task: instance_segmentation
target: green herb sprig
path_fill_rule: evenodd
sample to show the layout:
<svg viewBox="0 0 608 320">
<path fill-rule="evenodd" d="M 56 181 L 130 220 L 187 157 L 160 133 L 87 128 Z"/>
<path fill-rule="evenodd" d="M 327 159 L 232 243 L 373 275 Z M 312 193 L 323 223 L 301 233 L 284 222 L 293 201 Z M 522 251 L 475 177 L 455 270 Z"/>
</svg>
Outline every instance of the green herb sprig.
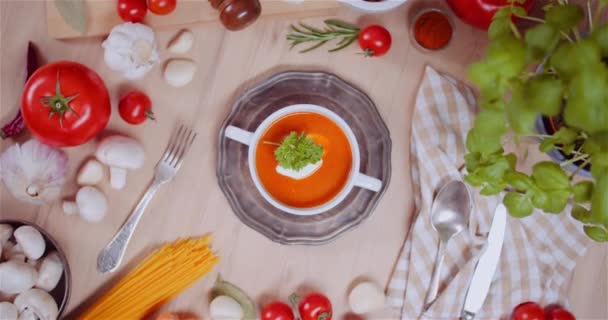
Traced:
<svg viewBox="0 0 608 320">
<path fill-rule="evenodd" d="M 272 142 L 264 141 L 265 144 L 270 144 L 279 146 L 274 153 L 277 161 L 281 167 L 294 170 L 299 171 L 307 165 L 317 163 L 321 158 L 324 150 L 322 146 L 317 144 L 303 132 L 299 134 L 293 130 L 280 144 Z"/>
<path fill-rule="evenodd" d="M 332 52 L 337 51 L 345 48 L 354 42 L 358 38 L 360 30 L 358 27 L 339 21 L 330 19 L 324 21 L 326 25 L 324 29 L 319 29 L 300 23 L 299 27 L 291 25 L 292 32 L 287 35 L 287 40 L 291 42 L 291 48 L 307 42 L 315 42 L 317 43 L 305 49 L 300 51 L 301 54 L 315 49 L 322 46 L 329 41 L 339 39 L 336 45 L 336 47 L 327 51 Z"/>
</svg>

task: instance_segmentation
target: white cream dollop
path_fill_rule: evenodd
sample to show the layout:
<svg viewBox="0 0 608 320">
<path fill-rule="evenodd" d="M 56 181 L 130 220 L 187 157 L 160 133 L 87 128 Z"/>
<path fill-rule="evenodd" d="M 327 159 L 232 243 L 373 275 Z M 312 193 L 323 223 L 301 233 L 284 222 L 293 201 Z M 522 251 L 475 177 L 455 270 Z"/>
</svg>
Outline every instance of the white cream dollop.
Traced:
<svg viewBox="0 0 608 320">
<path fill-rule="evenodd" d="M 43 144 L 34 138 L 21 145 L 16 144 L 8 148 L 0 157 L 0 177 L 10 191 L 17 199 L 36 204 L 48 203 L 59 198 L 61 194 L 61 190 L 66 179 L 66 174 L 68 157 L 62 150 Z"/>
<path fill-rule="evenodd" d="M 319 161 L 313 164 L 309 164 L 304 167 L 298 171 L 292 169 L 288 169 L 277 165 L 276 172 L 284 176 L 286 176 L 296 180 L 301 180 L 307 178 L 313 174 L 322 166 L 323 160 L 319 160 Z"/>
<path fill-rule="evenodd" d="M 131 80 L 140 79 L 159 61 L 159 56 L 154 32 L 151 28 L 143 24 L 127 22 L 114 27 L 107 38 L 102 44 L 104 50 L 104 59 L 107 65 L 113 70 L 121 72 L 124 77 Z"/>
</svg>

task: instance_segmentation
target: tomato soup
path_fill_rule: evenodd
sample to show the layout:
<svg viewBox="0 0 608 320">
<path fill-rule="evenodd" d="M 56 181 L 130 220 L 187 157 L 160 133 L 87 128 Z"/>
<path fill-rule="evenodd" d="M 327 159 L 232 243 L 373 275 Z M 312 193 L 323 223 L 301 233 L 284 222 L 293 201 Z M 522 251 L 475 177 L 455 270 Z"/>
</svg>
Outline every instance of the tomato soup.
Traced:
<svg viewBox="0 0 608 320">
<path fill-rule="evenodd" d="M 257 146 L 255 158 L 257 172 L 259 179 L 266 190 L 274 199 L 286 205 L 299 208 L 308 208 L 321 205 L 333 199 L 343 188 L 347 182 L 350 174 L 352 163 L 352 156 L 351 147 L 347 137 L 340 127 L 330 119 L 320 114 L 309 112 L 300 112 L 287 115 L 277 120 L 269 126 L 263 134 Z M 304 132 L 316 143 L 322 145 L 324 152 L 322 158 L 323 162 L 321 167 L 309 177 L 299 180 L 284 176 L 276 172 L 277 162 L 274 153 L 277 146 L 264 143 L 264 141 L 279 143 L 293 131 L 299 133 Z"/>
</svg>

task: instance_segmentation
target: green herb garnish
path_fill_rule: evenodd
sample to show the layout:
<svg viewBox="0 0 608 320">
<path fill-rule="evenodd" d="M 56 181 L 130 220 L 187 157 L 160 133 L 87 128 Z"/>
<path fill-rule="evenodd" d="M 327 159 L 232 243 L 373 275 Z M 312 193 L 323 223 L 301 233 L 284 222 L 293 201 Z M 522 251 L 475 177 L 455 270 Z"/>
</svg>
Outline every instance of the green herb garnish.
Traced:
<svg viewBox="0 0 608 320">
<path fill-rule="evenodd" d="M 280 144 L 266 141 L 263 143 L 277 145 L 279 146 L 274 152 L 276 159 L 281 167 L 294 170 L 299 171 L 307 165 L 316 163 L 320 161 L 324 150 L 321 145 L 317 144 L 303 132 L 299 134 L 293 130 Z"/>
</svg>

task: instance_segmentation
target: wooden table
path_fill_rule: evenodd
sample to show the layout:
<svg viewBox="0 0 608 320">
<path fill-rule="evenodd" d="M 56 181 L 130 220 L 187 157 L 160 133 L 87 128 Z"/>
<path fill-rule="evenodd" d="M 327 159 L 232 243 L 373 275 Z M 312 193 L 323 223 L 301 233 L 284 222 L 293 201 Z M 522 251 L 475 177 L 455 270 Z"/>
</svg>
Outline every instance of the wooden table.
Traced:
<svg viewBox="0 0 608 320">
<path fill-rule="evenodd" d="M 125 273 L 147 253 L 165 241 L 212 232 L 215 238 L 214 247 L 223 258 L 216 270 L 169 304 L 166 308 L 174 310 L 191 310 L 207 318 L 207 297 L 217 272 L 240 286 L 260 303 L 286 298 L 293 291 L 303 292 L 313 289 L 327 293 L 333 301 L 337 319 L 342 319 L 347 313 L 346 293 L 355 278 L 370 278 L 382 286 L 386 285 L 412 216 L 412 202 L 408 162 L 410 119 L 416 91 L 425 63 L 463 79 L 466 65 L 480 56 L 485 45 L 485 34 L 464 25 L 455 19 L 455 38 L 448 49 L 438 54 L 421 53 L 411 45 L 408 32 L 410 9 L 430 1 L 414 1 L 389 14 L 376 16 L 363 16 L 347 8 L 340 9 L 339 16 L 345 20 L 363 23 L 381 22 L 393 34 L 393 47 L 387 56 L 379 59 L 365 59 L 356 53 L 356 46 L 339 53 L 329 54 L 322 50 L 305 54 L 290 51 L 284 37 L 290 21 L 272 20 L 260 21 L 246 30 L 234 33 L 225 31 L 219 23 L 191 26 L 196 38 L 193 50 L 187 55 L 199 64 L 193 83 L 179 89 L 171 88 L 161 79 L 161 67 L 155 67 L 143 81 L 128 82 L 104 65 L 100 38 L 64 41 L 56 41 L 47 37 L 43 1 L 1 0 L 0 5 L 0 119 L 7 120 L 15 113 L 25 77 L 25 51 L 28 40 L 34 41 L 48 61 L 64 59 L 79 61 L 96 70 L 106 82 L 115 107 L 120 95 L 130 89 L 142 90 L 151 96 L 158 121 L 138 126 L 127 125 L 114 111 L 107 130 L 129 134 L 144 142 L 148 159 L 144 168 L 129 173 L 127 185 L 123 191 L 111 190 L 106 180 L 102 187 L 110 200 L 110 212 L 102 222 L 93 224 L 63 214 L 59 204 L 37 207 L 18 202 L 0 185 L 0 217 L 19 218 L 38 223 L 54 236 L 68 255 L 73 281 L 69 310 L 74 310 Z M 391 184 L 373 215 L 362 225 L 327 245 L 315 247 L 283 246 L 274 243 L 242 224 L 232 212 L 216 181 L 215 172 L 217 135 L 221 121 L 227 116 L 232 102 L 240 92 L 277 71 L 290 69 L 313 69 L 330 71 L 362 88 L 374 100 L 390 130 L 393 141 Z M 167 142 L 172 128 L 180 121 L 198 130 L 198 138 L 181 171 L 172 183 L 164 187 L 153 201 L 132 240 L 123 267 L 113 275 L 99 275 L 96 270 L 96 257 L 127 216 L 152 176 L 153 169 Z M 607 246 L 594 245 L 580 260 L 568 291 L 574 312 L 582 319 L 608 319 Z M 77 166 L 94 152 L 95 143 L 66 150 L 70 155 L 69 182 L 65 189 L 66 197 L 76 192 L 74 178 Z M 172 57 L 164 48 L 177 29 L 157 33 L 163 60 Z M 323 18 L 307 19 L 308 23 L 319 25 Z M 392 319 L 394 315 L 378 313 L 377 318 Z M 2 151 L 11 144 L 11 140 L 2 142 Z"/>
</svg>

